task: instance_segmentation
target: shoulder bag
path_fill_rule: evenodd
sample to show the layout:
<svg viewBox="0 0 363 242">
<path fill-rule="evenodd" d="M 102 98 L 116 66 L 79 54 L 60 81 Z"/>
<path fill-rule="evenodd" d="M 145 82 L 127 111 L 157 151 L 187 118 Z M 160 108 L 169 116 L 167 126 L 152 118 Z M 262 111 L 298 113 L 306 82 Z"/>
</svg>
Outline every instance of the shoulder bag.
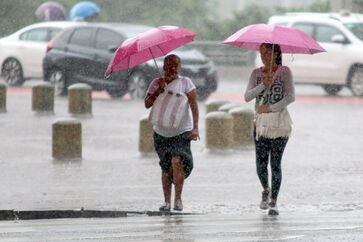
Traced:
<svg viewBox="0 0 363 242">
<path fill-rule="evenodd" d="M 164 92 L 159 95 L 155 101 L 151 109 L 149 116 L 149 120 L 152 124 L 168 129 L 177 129 L 179 126 L 183 117 L 188 111 L 189 105 L 187 96 L 183 93 L 175 93 L 169 90 L 172 85 L 169 83 Z"/>
</svg>

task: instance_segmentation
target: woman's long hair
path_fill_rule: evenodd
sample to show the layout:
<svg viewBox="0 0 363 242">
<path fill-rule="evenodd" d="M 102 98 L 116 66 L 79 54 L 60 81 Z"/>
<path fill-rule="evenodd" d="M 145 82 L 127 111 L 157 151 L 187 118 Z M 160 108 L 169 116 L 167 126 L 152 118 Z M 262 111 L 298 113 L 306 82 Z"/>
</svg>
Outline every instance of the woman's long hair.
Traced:
<svg viewBox="0 0 363 242">
<path fill-rule="evenodd" d="M 272 46 L 274 46 L 274 53 L 278 53 L 277 57 L 276 58 L 276 64 L 278 65 L 282 65 L 282 54 L 280 46 L 278 44 L 264 43 L 262 44 L 261 45 L 261 46 L 265 46 L 272 50 Z"/>
</svg>

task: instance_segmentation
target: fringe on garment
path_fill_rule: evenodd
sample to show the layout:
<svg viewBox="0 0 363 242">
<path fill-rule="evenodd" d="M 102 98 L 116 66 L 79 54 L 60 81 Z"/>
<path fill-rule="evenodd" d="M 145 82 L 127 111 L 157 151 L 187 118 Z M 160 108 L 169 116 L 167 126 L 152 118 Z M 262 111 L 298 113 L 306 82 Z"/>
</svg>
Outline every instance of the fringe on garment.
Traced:
<svg viewBox="0 0 363 242">
<path fill-rule="evenodd" d="M 291 135 L 292 127 L 292 123 L 293 123 L 289 113 L 287 109 L 286 108 L 279 112 L 264 113 L 260 114 L 257 115 L 256 124 L 256 141 L 257 139 L 258 141 L 259 137 L 271 138 L 288 137 Z"/>
</svg>

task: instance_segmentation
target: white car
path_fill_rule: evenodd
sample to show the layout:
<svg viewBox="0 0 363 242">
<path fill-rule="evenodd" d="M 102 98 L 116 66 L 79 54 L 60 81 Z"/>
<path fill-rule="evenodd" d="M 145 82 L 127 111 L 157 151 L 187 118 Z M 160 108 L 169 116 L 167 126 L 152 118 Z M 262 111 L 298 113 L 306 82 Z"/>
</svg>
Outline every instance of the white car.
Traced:
<svg viewBox="0 0 363 242">
<path fill-rule="evenodd" d="M 350 88 L 354 95 L 359 96 L 363 96 L 363 14 L 347 14 L 343 15 L 335 13 L 324 14 L 320 13 L 288 13 L 288 14 L 277 16 L 272 16 L 269 20 L 268 24 L 284 26 L 296 28 L 305 32 L 314 38 L 328 52 L 318 53 L 313 55 L 299 54 L 283 54 L 283 64 L 289 66 L 292 71 L 295 83 L 300 84 L 314 84 L 322 86 L 327 93 L 331 95 L 335 95 L 345 86 Z M 256 60 L 256 66 L 261 66 L 262 63 L 258 54 Z"/>
<path fill-rule="evenodd" d="M 43 78 L 42 65 L 42 60 L 46 53 L 47 44 L 58 32 L 67 27 L 81 24 L 80 22 L 60 21 L 52 21 L 48 22 L 43 22 L 30 25 L 21 29 L 10 35 L 0 39 L 0 57 L 1 75 L 9 86 L 19 86 L 23 84 L 26 79 L 36 79 Z"/>
</svg>

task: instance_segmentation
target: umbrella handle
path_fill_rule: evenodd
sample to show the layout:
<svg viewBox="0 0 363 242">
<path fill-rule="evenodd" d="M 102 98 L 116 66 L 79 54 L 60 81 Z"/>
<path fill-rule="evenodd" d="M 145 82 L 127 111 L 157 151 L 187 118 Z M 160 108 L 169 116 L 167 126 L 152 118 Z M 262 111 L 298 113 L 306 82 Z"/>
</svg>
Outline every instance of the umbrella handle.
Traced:
<svg viewBox="0 0 363 242">
<path fill-rule="evenodd" d="M 272 85 L 277 77 L 277 75 L 279 75 L 280 70 L 281 72 L 281 66 L 277 66 L 279 67 L 277 69 L 272 77 L 272 83 L 267 87 L 266 88 L 264 91 L 263 95 L 259 103 L 259 105 L 262 105 L 263 103 L 263 101 L 266 97 L 268 93 L 269 92 Z"/>
<path fill-rule="evenodd" d="M 162 75 L 158 67 L 154 56 L 151 50 L 151 48 L 149 48 L 150 54 L 151 54 L 154 61 L 154 63 L 157 69 L 160 76 L 161 78 L 162 76 Z"/>
<path fill-rule="evenodd" d="M 111 77 L 111 72 L 110 74 L 106 74 L 105 72 L 104 77 L 104 79 L 107 80 Z"/>
<path fill-rule="evenodd" d="M 154 62 L 155 65 L 157 69 L 160 76 L 161 78 L 162 76 L 162 75 L 157 65 L 155 58 L 153 58 Z"/>
<path fill-rule="evenodd" d="M 269 92 L 269 90 L 272 85 L 272 82 L 265 90 L 261 99 L 259 103 L 259 105 L 262 105 L 263 101 L 266 97 L 268 92 Z M 272 44 L 272 51 L 270 63 L 269 74 L 273 73 L 272 72 L 273 61 L 274 51 L 274 44 Z"/>
<path fill-rule="evenodd" d="M 273 63 L 274 49 L 274 44 L 272 44 L 272 51 L 270 63 L 270 66 L 269 71 L 271 75 Z"/>
</svg>

